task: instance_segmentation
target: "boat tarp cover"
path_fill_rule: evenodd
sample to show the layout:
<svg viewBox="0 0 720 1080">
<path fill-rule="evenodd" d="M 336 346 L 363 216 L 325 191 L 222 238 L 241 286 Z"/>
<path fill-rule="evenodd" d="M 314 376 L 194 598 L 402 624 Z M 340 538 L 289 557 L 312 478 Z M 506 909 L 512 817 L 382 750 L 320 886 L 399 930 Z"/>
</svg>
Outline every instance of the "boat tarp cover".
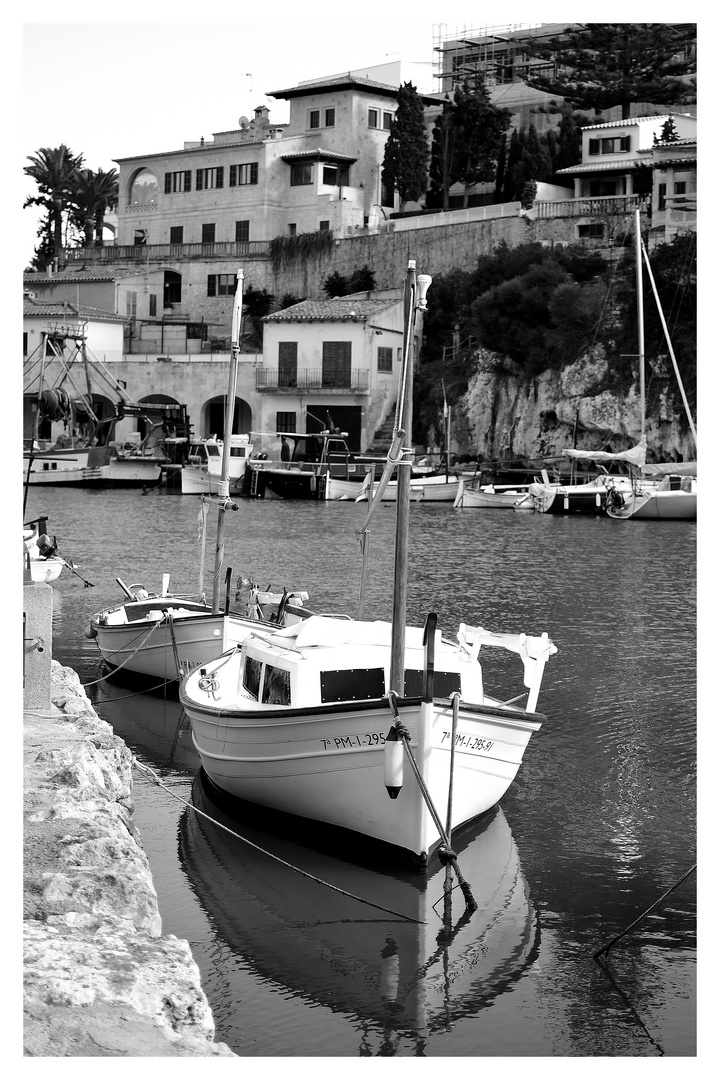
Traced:
<svg viewBox="0 0 720 1080">
<path fill-rule="evenodd" d="M 614 453 L 602 451 L 588 451 L 573 449 L 562 450 L 564 455 L 575 459 L 596 461 L 602 463 L 624 462 L 639 468 L 645 465 L 646 452 L 647 448 L 645 441 L 641 441 L 639 444 L 625 451 Z"/>
<path fill-rule="evenodd" d="M 696 477 L 697 473 L 697 462 L 693 461 L 689 462 L 669 462 L 643 465 L 641 470 L 644 475 L 653 476 L 665 476 L 670 475 L 689 476 Z"/>
</svg>

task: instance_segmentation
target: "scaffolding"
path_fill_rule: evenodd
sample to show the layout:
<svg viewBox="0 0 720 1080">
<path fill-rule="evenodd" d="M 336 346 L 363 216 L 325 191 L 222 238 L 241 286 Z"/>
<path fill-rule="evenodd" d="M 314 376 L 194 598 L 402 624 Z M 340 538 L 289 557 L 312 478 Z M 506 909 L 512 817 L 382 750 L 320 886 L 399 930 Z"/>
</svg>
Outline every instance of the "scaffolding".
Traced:
<svg viewBox="0 0 720 1080">
<path fill-rule="evenodd" d="M 479 82 L 490 88 L 524 80 L 532 67 L 533 72 L 553 70 L 555 61 L 551 58 L 543 59 L 531 54 L 542 40 L 556 37 L 575 24 L 565 23 L 518 23 L 477 28 L 462 27 L 449 32 L 446 24 L 434 24 L 433 29 L 433 46 L 434 78 L 438 81 L 437 91 L 450 93 L 458 84 L 467 83 L 472 86 Z"/>
</svg>

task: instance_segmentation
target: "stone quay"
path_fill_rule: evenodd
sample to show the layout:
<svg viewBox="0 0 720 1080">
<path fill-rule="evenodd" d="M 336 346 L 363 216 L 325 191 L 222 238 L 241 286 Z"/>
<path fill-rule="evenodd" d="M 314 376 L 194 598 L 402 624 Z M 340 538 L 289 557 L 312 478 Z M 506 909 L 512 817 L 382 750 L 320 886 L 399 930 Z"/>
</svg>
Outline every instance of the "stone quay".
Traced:
<svg viewBox="0 0 720 1080">
<path fill-rule="evenodd" d="M 23 1053 L 25 1057 L 236 1057 L 224 1043 L 216 1042 L 214 1021 L 188 942 L 162 933 L 160 913 L 147 857 L 133 820 L 132 754 L 127 746 L 95 712 L 75 671 L 51 659 L 52 588 L 26 581 L 24 587 L 24 698 L 23 721 L 24 806 L 23 867 L 24 1006 Z"/>
</svg>

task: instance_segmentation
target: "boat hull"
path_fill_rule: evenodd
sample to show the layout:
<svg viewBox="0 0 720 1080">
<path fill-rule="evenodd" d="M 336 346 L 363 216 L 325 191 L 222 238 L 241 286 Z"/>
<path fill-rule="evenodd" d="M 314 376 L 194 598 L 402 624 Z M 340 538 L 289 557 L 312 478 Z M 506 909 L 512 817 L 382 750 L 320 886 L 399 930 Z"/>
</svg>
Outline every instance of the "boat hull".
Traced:
<svg viewBox="0 0 720 1080">
<path fill-rule="evenodd" d="M 103 453 L 103 448 L 84 448 L 77 450 L 46 452 L 41 455 L 24 455 L 24 481 L 31 485 L 66 485 L 88 487 L 142 487 L 160 482 L 162 459 L 137 457 L 120 458 Z"/>
<path fill-rule="evenodd" d="M 30 571 L 32 581 L 38 583 L 50 583 L 56 580 L 60 575 L 65 564 L 62 559 L 55 557 L 50 557 L 46 559 L 30 557 L 29 561 Z"/>
<path fill-rule="evenodd" d="M 205 706 L 181 683 L 180 698 L 191 723 L 194 742 L 207 775 L 222 790 L 243 800 L 332 825 L 405 849 L 422 862 L 428 859 L 441 838 L 409 765 L 405 763 L 405 781 L 396 799 L 390 799 L 384 781 L 385 737 L 394 720 L 386 700 L 356 702 L 287 711 L 279 709 L 257 713 L 214 708 L 211 695 Z M 514 780 L 531 734 L 539 729 L 543 717 L 523 711 L 462 704 L 460 710 L 455 749 L 452 816 L 453 830 L 495 806 Z M 398 715 L 410 734 L 411 746 L 432 800 L 445 820 L 450 776 L 452 707 L 448 701 L 425 704 L 416 699 L 402 699 Z"/>
<path fill-rule="evenodd" d="M 431 477 L 424 479 L 410 479 L 410 501 L 437 502 L 454 502 L 459 489 L 460 479 L 457 475 L 453 475 L 448 478 L 443 477 Z M 397 502 L 398 494 L 398 486 L 396 481 L 390 481 L 381 497 L 381 501 Z M 366 499 L 368 495 L 364 494 L 358 498 Z M 377 482 L 374 491 L 378 489 Z"/>
<path fill-rule="evenodd" d="M 217 494 L 221 483 L 220 477 L 211 473 L 205 468 L 185 465 L 180 471 L 181 485 L 181 493 L 190 495 Z M 242 476 L 229 478 L 229 494 L 241 494 L 244 477 L 244 470 Z"/>
<path fill-rule="evenodd" d="M 680 490 L 670 490 L 626 495 L 623 506 L 608 508 L 608 516 L 618 520 L 697 520 L 697 501 L 696 492 L 688 492 Z"/>
<path fill-rule="evenodd" d="M 202 611 L 194 614 L 172 616 L 172 625 L 163 613 L 173 608 L 155 599 L 147 610 L 161 612 L 160 618 L 143 618 L 126 624 L 112 625 L 102 621 L 104 614 L 95 615 L 91 621 L 91 634 L 95 637 L 103 659 L 111 667 L 162 680 L 177 681 L 180 676 L 179 667 L 186 671 L 211 662 L 226 650 L 241 642 L 258 625 L 256 621 Z M 176 604 L 175 609 L 182 609 Z"/>
</svg>

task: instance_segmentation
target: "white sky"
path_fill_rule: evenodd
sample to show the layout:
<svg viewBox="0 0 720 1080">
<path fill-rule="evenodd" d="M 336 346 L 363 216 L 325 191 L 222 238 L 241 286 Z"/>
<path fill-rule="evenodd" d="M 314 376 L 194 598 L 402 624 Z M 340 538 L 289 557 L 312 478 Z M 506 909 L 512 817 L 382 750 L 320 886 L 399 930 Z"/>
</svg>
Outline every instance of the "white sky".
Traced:
<svg viewBox="0 0 720 1080">
<path fill-rule="evenodd" d="M 544 14 L 527 1 L 504 10 L 466 2 L 420 0 L 403 4 L 367 0 L 343 5 L 307 0 L 303 3 L 275 0 L 267 5 L 268 21 L 236 21 L 239 12 L 257 11 L 259 5 L 174 3 L 174 19 L 147 18 L 147 5 L 128 2 L 120 7 L 125 21 L 99 15 L 100 6 L 79 0 L 73 6 L 74 20 L 58 18 L 58 5 L 38 0 L 8 32 L 18 31 L 16 48 L 10 35 L 3 59 L 20 67 L 16 77 L 11 73 L 4 101 L 18 135 L 12 143 L 19 180 L 18 202 L 37 191 L 35 184 L 21 173 L 28 156 L 40 148 L 67 144 L 73 152 L 82 154 L 89 169 L 113 169 L 115 158 L 182 148 L 184 142 L 236 127 L 241 114 L 251 117 L 256 106 L 266 104 L 275 122 L 288 120 L 289 102 L 267 98 L 268 91 L 283 89 L 308 79 L 400 59 L 426 65 L 426 88 L 433 89 L 433 41 L 439 25 L 447 33 L 473 28 L 537 22 Z M 38 213 L 29 208 L 18 218 L 20 255 L 24 267 L 31 258 L 36 241 Z M 545 12 L 544 21 L 582 18 L 577 4 Z M 665 17 L 657 4 L 643 14 L 644 21 L 659 21 Z M 22 86 L 22 119 L 16 97 Z M 203 22 L 196 22 L 199 10 L 206 16 Z"/>
</svg>

